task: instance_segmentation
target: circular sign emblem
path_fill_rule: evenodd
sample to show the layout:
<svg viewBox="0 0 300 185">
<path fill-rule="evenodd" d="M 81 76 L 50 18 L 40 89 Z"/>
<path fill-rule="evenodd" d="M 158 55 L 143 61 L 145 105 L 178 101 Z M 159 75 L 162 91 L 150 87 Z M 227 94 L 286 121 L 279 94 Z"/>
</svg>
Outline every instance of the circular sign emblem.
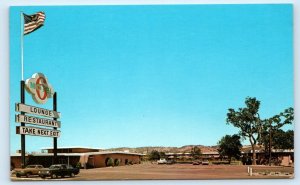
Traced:
<svg viewBox="0 0 300 185">
<path fill-rule="evenodd" d="M 43 104 L 46 103 L 48 98 L 52 98 L 54 93 L 54 91 L 52 87 L 48 82 L 47 78 L 41 73 L 36 73 L 32 75 L 32 78 L 26 80 L 25 83 L 25 87 L 27 92 L 31 94 L 34 101 L 39 104 Z"/>
</svg>

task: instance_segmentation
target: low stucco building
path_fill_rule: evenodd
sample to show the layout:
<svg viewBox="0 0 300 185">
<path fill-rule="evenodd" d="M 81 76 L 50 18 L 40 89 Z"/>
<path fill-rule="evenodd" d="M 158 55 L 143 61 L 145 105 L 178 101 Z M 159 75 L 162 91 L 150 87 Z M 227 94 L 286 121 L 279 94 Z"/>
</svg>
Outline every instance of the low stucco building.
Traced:
<svg viewBox="0 0 300 185">
<path fill-rule="evenodd" d="M 83 147 L 61 147 L 57 149 L 58 163 L 63 164 L 69 164 L 73 166 L 76 166 L 80 164 L 82 168 L 96 168 L 105 167 L 109 165 L 108 163 L 113 161 L 113 165 L 139 164 L 143 155 L 144 154 L 126 152 L 122 151 L 104 151 L 100 149 Z M 26 154 L 26 165 L 33 164 L 40 164 L 44 166 L 44 167 L 48 167 L 53 164 L 53 148 L 44 148 L 41 153 Z M 21 156 L 20 152 L 15 154 L 11 155 L 11 164 L 12 168 L 21 168 Z"/>
<path fill-rule="evenodd" d="M 165 153 L 167 159 L 179 160 L 182 159 L 191 159 L 189 160 L 193 159 L 193 157 L 191 153 L 190 152 L 186 152 L 184 153 Z M 208 151 L 210 152 L 205 152 L 201 153 L 200 157 L 201 159 L 216 160 L 220 158 L 220 156 L 218 152 L 216 151 Z"/>
<path fill-rule="evenodd" d="M 275 165 L 288 166 L 293 166 L 294 164 L 294 149 L 272 149 L 271 152 L 271 163 Z M 256 158 L 257 164 L 269 164 L 269 151 L 265 151 L 263 145 L 257 145 L 255 149 L 256 154 Z M 252 158 L 253 152 L 251 146 L 244 146 L 241 152 L 244 158 Z"/>
</svg>

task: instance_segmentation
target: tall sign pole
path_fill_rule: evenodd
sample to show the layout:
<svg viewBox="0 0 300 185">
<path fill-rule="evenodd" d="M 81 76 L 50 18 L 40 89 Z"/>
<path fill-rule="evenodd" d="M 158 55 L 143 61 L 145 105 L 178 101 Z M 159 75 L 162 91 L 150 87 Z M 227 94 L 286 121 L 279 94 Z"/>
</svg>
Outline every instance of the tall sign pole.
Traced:
<svg viewBox="0 0 300 185">
<path fill-rule="evenodd" d="M 21 91 L 20 97 L 21 95 L 21 103 L 25 104 L 25 89 L 24 72 L 24 66 L 23 49 L 23 44 L 24 40 L 23 27 L 24 24 L 23 23 L 24 18 L 23 17 L 23 12 L 20 12 L 20 31 L 21 49 L 21 82 L 20 86 L 21 90 L 20 93 Z M 25 153 L 26 149 L 25 140 L 25 135 L 21 135 L 21 164 L 22 168 L 25 168 L 26 164 Z M 22 121 L 21 126 L 25 126 L 25 123 L 23 122 Z M 22 112 L 20 113 L 23 115 L 26 113 Z"/>
<path fill-rule="evenodd" d="M 57 137 L 54 137 L 53 140 L 53 146 L 54 160 L 54 164 L 57 164 L 58 163 L 57 156 Z M 53 111 L 57 112 L 57 92 L 55 92 L 53 96 Z M 57 121 L 57 118 L 53 118 L 54 121 Z M 54 127 L 54 130 L 57 130 L 57 127 Z"/>
<path fill-rule="evenodd" d="M 26 149 L 25 140 L 25 135 L 21 135 L 21 164 L 22 168 L 25 168 L 26 164 L 25 153 Z M 25 83 L 23 79 L 21 82 L 21 103 L 24 104 L 25 104 Z M 21 126 L 25 127 L 25 123 L 23 122 L 21 122 Z M 25 115 L 25 113 L 23 112 L 21 112 L 21 115 Z"/>
<path fill-rule="evenodd" d="M 271 150 L 272 144 L 271 145 L 272 140 L 272 136 L 271 138 L 272 130 L 272 126 L 270 122 L 269 135 L 269 166 L 271 166 L 272 156 L 271 152 L 272 154 L 272 148 Z"/>
</svg>

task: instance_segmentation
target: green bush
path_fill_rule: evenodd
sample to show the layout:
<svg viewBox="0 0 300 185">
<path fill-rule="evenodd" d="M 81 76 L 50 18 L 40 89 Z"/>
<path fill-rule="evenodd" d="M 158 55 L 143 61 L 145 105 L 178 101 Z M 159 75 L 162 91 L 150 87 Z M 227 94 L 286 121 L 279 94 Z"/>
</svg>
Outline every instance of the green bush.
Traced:
<svg viewBox="0 0 300 185">
<path fill-rule="evenodd" d="M 109 166 L 114 166 L 114 160 L 111 158 L 109 158 L 106 165 Z"/>
<path fill-rule="evenodd" d="M 77 166 L 75 167 L 80 169 L 81 167 L 81 163 L 79 162 L 75 165 Z"/>
<path fill-rule="evenodd" d="M 115 159 L 114 165 L 117 166 L 119 166 L 120 162 L 120 160 L 119 159 Z"/>
</svg>

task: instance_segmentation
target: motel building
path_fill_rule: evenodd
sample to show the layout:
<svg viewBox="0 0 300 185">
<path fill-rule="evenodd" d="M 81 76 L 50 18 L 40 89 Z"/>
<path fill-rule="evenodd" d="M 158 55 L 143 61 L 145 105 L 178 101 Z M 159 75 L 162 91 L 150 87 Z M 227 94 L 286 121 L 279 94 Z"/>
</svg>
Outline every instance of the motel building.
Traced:
<svg viewBox="0 0 300 185">
<path fill-rule="evenodd" d="M 294 164 L 294 149 L 272 149 L 271 151 L 272 165 L 289 166 L 293 166 Z M 258 165 L 268 164 L 269 154 L 267 153 L 269 152 L 264 150 L 264 146 L 260 145 L 259 145 L 255 147 L 256 157 L 256 161 Z M 241 151 L 242 156 L 249 159 L 250 157 L 252 160 L 253 151 L 251 147 L 252 146 L 244 146 Z"/>
<path fill-rule="evenodd" d="M 96 148 L 80 147 L 57 147 L 58 164 L 68 164 L 74 166 L 80 165 L 81 167 L 86 169 L 89 168 L 96 168 L 105 167 L 109 166 L 108 161 L 112 160 L 115 166 L 120 166 L 132 164 L 137 164 L 141 163 L 141 159 L 144 154 L 135 153 L 131 153 L 126 151 L 104 151 L 100 149 Z M 26 164 L 28 165 L 35 164 L 39 164 L 45 167 L 50 167 L 53 163 L 53 148 L 43 148 L 40 153 L 34 153 L 26 154 Z M 21 168 L 21 154 L 18 150 L 16 154 L 11 155 L 11 169 L 17 168 Z"/>
<path fill-rule="evenodd" d="M 188 152 L 184 153 L 165 153 L 167 159 L 172 160 L 178 161 L 183 160 L 192 160 L 193 158 L 192 154 Z M 205 159 L 210 160 L 219 160 L 220 156 L 218 152 L 216 151 L 209 151 L 201 153 L 200 159 L 205 160 Z"/>
</svg>

